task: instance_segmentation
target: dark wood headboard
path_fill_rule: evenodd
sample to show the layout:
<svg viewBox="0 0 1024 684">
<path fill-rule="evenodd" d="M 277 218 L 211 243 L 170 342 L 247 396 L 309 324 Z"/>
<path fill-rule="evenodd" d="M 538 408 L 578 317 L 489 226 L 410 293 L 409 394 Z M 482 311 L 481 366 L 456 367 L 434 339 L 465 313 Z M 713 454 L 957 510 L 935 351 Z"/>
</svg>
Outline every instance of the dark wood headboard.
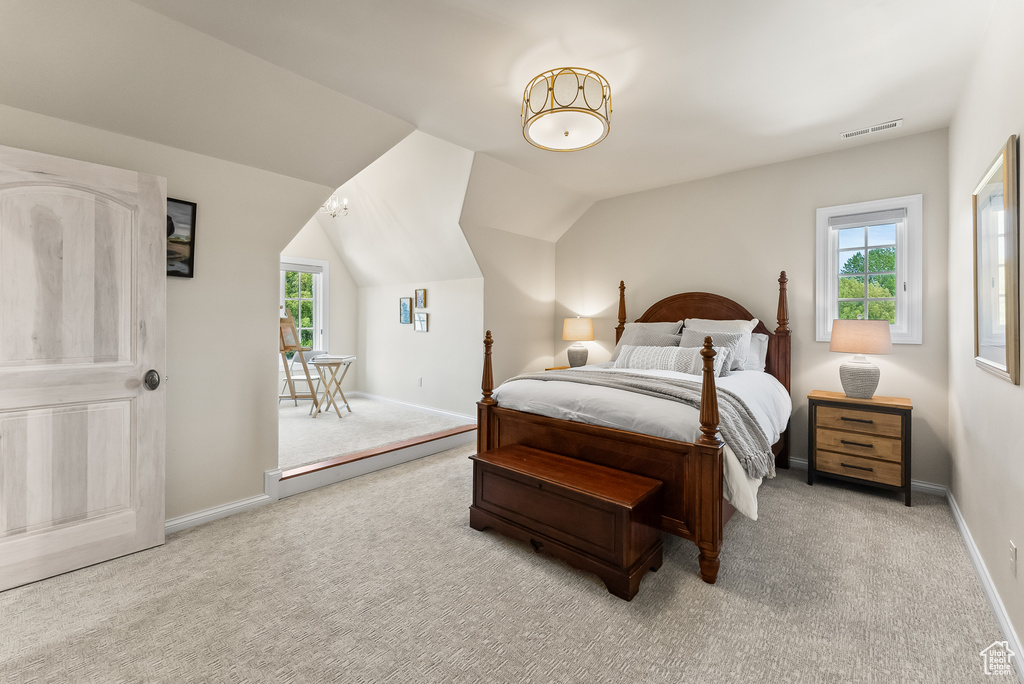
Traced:
<svg viewBox="0 0 1024 684">
<path fill-rule="evenodd" d="M 746 308 L 734 301 L 720 295 L 703 292 L 688 292 L 669 296 L 652 305 L 636 322 L 669 322 L 680 321 L 690 318 L 700 318 L 716 320 L 751 320 L 755 318 Z M 787 288 L 788 279 L 784 270 L 778 278 L 779 294 L 777 317 L 777 327 L 774 332 L 769 331 L 762 318 L 752 332 L 767 334 L 769 339 L 765 371 L 777 378 L 790 392 L 791 356 L 791 335 L 789 327 Z M 626 323 L 625 302 L 625 284 L 620 281 L 618 324 L 616 328 L 616 343 L 618 343 Z"/>
</svg>

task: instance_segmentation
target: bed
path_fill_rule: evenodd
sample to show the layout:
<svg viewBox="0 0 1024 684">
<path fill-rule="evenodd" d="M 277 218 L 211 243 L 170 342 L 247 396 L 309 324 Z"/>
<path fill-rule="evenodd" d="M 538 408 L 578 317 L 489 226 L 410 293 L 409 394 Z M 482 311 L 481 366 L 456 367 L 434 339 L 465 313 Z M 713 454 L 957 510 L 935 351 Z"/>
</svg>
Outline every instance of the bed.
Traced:
<svg viewBox="0 0 1024 684">
<path fill-rule="evenodd" d="M 726 448 L 719 434 L 719 400 L 714 361 L 716 352 L 708 338 L 700 352 L 702 361 L 698 419 L 694 441 L 685 441 L 549 416 L 501 406 L 501 391 L 495 399 L 491 355 L 494 340 L 488 330 L 484 341 L 483 398 L 478 404 L 478 453 L 508 445 L 519 444 L 660 480 L 663 484 L 660 514 L 660 529 L 696 543 L 700 573 L 705 582 L 714 583 L 717 578 L 724 525 L 736 510 L 724 496 Z M 650 307 L 635 323 L 675 322 L 690 319 L 709 319 L 717 321 L 754 320 L 754 316 L 743 306 L 723 296 L 702 292 L 687 292 L 665 298 Z M 788 324 L 787 277 L 783 271 L 778 278 L 777 326 L 773 332 L 760 320 L 752 332 L 768 336 L 763 371 L 773 377 L 788 395 L 790 390 L 791 340 Z M 784 428 L 770 447 L 776 467 L 787 468 L 789 459 L 788 437 Z M 626 328 L 625 284 L 620 282 L 616 344 Z"/>
</svg>

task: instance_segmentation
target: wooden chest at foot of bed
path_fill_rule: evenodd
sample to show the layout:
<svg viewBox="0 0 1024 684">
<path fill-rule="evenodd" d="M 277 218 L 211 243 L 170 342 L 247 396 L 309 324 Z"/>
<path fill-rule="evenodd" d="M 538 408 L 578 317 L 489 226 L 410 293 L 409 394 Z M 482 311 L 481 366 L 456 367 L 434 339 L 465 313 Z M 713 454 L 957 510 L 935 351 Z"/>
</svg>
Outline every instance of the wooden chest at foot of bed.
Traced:
<svg viewBox="0 0 1024 684">
<path fill-rule="evenodd" d="M 641 579 L 648 569 L 656 571 L 662 565 L 662 540 L 658 527 L 661 481 L 519 445 L 507 445 L 469 457 L 474 461 L 474 485 L 473 504 L 470 508 L 470 526 L 478 530 L 490 527 L 510 537 L 528 542 L 538 551 L 550 554 L 601 578 L 611 593 L 629 601 L 637 594 Z"/>
</svg>

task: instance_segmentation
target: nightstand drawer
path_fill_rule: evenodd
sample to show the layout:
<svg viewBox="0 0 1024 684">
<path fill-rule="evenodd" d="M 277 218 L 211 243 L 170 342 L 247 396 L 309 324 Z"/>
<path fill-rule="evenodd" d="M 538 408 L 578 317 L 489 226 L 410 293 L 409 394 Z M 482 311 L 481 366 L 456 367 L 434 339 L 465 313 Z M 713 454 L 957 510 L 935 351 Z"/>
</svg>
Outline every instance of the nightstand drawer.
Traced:
<svg viewBox="0 0 1024 684">
<path fill-rule="evenodd" d="M 902 459 L 902 445 L 899 439 L 874 435 L 854 433 L 818 428 L 816 438 L 816 447 L 820 449 L 873 458 L 883 459 L 899 463 Z"/>
<path fill-rule="evenodd" d="M 902 464 L 870 459 L 849 455 L 817 450 L 815 454 L 815 466 L 817 470 L 896 486 L 902 486 Z"/>
<path fill-rule="evenodd" d="M 902 436 L 902 420 L 901 415 L 826 406 L 820 406 L 817 410 L 816 427 L 821 428 L 828 428 L 868 433 L 898 438 Z"/>
</svg>

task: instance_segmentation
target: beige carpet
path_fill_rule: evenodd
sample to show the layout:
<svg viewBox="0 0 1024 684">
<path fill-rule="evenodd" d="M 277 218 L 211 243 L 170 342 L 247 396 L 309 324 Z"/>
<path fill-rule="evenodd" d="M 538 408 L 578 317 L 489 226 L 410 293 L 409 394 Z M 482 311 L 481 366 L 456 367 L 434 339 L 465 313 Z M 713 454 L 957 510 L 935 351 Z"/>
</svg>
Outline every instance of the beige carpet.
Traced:
<svg viewBox="0 0 1024 684">
<path fill-rule="evenodd" d="M 993 682 L 982 674 L 979 652 L 1000 636 L 944 499 L 917 494 L 914 508 L 905 508 L 896 494 L 823 483 L 808 488 L 800 470 L 782 474 L 761 490 L 759 522 L 737 517 L 728 524 L 718 584 L 706 585 L 698 578 L 695 547 L 689 542 L 667 536 L 664 568 L 644 580 L 639 594 L 630 604 L 614 597 L 594 578 L 493 533 L 468 528 L 471 468 L 468 446 L 290 498 L 276 504 L 172 535 L 163 547 L 0 594 L 0 682 L 651 682 L 807 682 Z"/>
<path fill-rule="evenodd" d="M 332 409 L 312 419 L 309 414 L 310 401 L 299 401 L 297 406 L 290 400 L 282 400 L 279 405 L 279 467 L 284 470 L 322 461 L 338 456 L 350 454 L 440 432 L 473 423 L 453 417 L 425 412 L 362 396 L 347 396 L 352 412 L 341 407 L 341 419 Z"/>
</svg>

